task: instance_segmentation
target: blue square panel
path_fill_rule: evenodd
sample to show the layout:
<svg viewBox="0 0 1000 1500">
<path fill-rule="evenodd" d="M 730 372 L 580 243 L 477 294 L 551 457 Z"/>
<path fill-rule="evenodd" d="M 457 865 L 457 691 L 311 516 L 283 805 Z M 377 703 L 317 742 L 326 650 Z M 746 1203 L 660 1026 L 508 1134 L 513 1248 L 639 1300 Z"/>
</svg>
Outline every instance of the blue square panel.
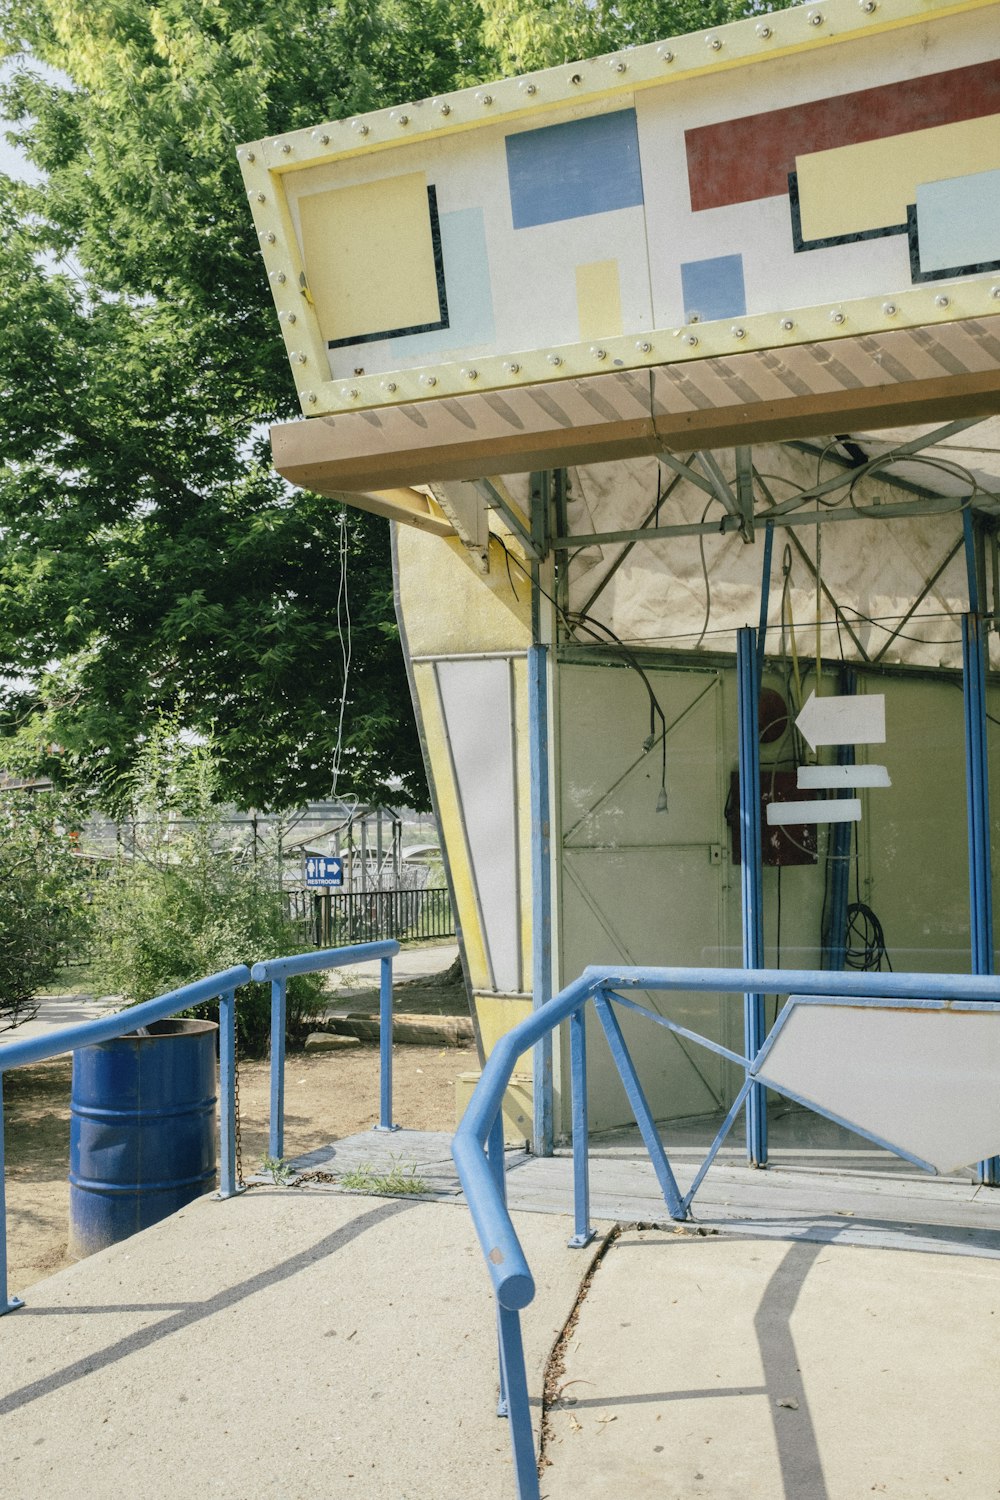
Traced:
<svg viewBox="0 0 1000 1500">
<path fill-rule="evenodd" d="M 736 254 L 681 264 L 681 271 L 685 321 L 707 321 L 746 314 L 746 307 L 742 255 Z"/>
<path fill-rule="evenodd" d="M 506 139 L 509 190 L 515 230 L 640 205 L 644 202 L 635 111 L 628 109 L 509 135 Z"/>
</svg>

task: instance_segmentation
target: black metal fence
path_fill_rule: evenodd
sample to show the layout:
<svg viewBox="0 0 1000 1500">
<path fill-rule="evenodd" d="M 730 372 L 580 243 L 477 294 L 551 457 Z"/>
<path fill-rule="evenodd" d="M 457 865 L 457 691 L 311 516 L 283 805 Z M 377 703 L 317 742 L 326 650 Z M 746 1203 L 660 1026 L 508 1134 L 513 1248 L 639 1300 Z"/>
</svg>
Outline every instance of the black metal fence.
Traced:
<svg viewBox="0 0 1000 1500">
<path fill-rule="evenodd" d="M 304 939 L 319 948 L 335 947 L 350 943 L 384 940 L 414 941 L 449 937 L 455 934 L 455 923 L 448 890 L 444 888 L 426 888 L 345 892 L 300 890 L 286 891 L 292 917 L 302 925 Z"/>
</svg>

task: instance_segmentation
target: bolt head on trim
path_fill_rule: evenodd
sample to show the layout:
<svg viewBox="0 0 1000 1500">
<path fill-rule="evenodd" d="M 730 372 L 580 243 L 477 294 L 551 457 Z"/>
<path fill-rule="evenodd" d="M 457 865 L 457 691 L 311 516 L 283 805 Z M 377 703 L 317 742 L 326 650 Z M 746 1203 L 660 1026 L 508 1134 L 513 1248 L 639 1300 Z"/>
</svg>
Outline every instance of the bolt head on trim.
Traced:
<svg viewBox="0 0 1000 1500">
<path fill-rule="evenodd" d="M 592 346 L 589 352 L 594 359 L 601 361 L 607 358 L 607 351 L 602 348 L 596 346 Z"/>
<path fill-rule="evenodd" d="M 885 316 L 895 316 L 898 310 L 896 304 L 890 301 L 883 304 L 882 310 Z"/>
<path fill-rule="evenodd" d="M 794 321 L 790 318 L 785 318 L 780 321 L 780 327 L 783 332 L 791 332 L 794 328 Z"/>
<path fill-rule="evenodd" d="M 665 64 L 671 63 L 674 59 L 674 53 L 669 47 L 662 46 L 657 48 L 657 54 Z"/>
</svg>

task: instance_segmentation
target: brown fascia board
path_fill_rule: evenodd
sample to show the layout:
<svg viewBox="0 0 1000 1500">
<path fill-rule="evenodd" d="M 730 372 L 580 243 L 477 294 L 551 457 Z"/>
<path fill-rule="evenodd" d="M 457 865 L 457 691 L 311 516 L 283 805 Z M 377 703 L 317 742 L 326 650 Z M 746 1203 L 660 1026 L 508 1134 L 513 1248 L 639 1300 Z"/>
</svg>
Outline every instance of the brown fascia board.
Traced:
<svg viewBox="0 0 1000 1500">
<path fill-rule="evenodd" d="M 435 398 L 406 406 L 312 418 L 271 428 L 274 465 L 291 483 L 441 534 L 450 534 L 451 528 L 430 500 L 401 486 L 612 461 L 670 451 L 728 447 L 848 431 L 990 415 L 1000 411 L 1000 362 L 990 368 L 900 381 L 884 373 L 869 343 L 863 361 L 864 378 L 851 386 L 750 399 L 752 380 L 770 380 L 767 367 L 750 354 L 688 367 L 666 366 L 451 398 Z M 843 340 L 838 354 L 859 360 L 860 341 Z M 687 399 L 695 390 L 699 405 Z"/>
</svg>

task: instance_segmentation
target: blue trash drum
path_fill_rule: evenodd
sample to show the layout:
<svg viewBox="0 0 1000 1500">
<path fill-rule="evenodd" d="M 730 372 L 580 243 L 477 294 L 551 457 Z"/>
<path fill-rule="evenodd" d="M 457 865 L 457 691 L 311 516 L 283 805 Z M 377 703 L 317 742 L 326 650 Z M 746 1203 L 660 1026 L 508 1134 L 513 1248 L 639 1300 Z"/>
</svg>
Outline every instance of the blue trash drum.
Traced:
<svg viewBox="0 0 1000 1500">
<path fill-rule="evenodd" d="M 216 1023 L 192 1019 L 168 1018 L 113 1040 L 78 1049 L 73 1056 L 70 1150 L 70 1253 L 78 1257 L 89 1255 L 152 1225 L 216 1186 Z"/>
</svg>

